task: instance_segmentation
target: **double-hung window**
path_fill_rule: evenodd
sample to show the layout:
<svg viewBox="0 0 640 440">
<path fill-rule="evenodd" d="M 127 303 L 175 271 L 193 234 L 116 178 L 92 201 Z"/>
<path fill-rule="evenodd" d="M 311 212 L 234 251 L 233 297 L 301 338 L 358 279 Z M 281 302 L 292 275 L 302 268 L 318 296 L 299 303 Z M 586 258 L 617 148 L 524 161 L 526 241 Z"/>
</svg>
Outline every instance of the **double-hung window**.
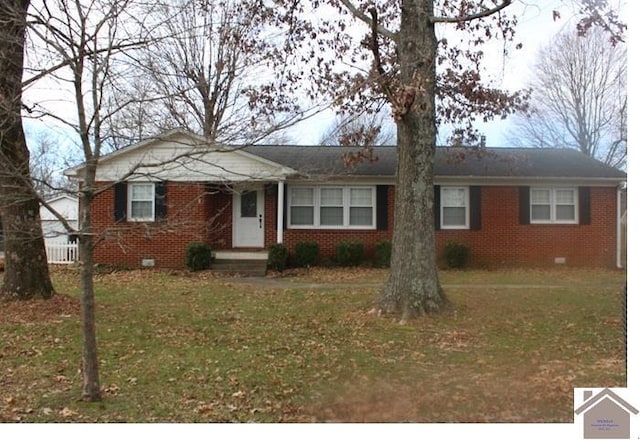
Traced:
<svg viewBox="0 0 640 440">
<path fill-rule="evenodd" d="M 290 194 L 290 226 L 314 226 L 314 189 L 310 187 L 292 187 L 289 192 Z"/>
<path fill-rule="evenodd" d="M 349 226 L 359 226 L 368 227 L 373 226 L 373 201 L 374 193 L 373 188 L 368 187 L 366 188 L 351 188 L 349 191 L 350 197 L 349 220 Z"/>
<path fill-rule="evenodd" d="M 469 187 L 448 187 L 442 186 L 440 189 L 441 229 L 469 229 Z"/>
<path fill-rule="evenodd" d="M 344 226 L 344 203 L 343 188 L 320 188 L 320 226 Z"/>
<path fill-rule="evenodd" d="M 357 186 L 353 187 L 331 186 L 297 187 L 293 186 L 289 188 L 289 227 L 295 228 L 297 227 L 337 229 L 370 229 L 375 227 L 374 209 L 375 193 L 375 187 Z"/>
<path fill-rule="evenodd" d="M 129 183 L 128 188 L 128 221 L 153 221 L 155 217 L 155 187 L 154 183 Z"/>
<path fill-rule="evenodd" d="M 574 188 L 531 188 L 531 223 L 560 223 L 575 224 L 578 220 L 577 190 Z"/>
</svg>

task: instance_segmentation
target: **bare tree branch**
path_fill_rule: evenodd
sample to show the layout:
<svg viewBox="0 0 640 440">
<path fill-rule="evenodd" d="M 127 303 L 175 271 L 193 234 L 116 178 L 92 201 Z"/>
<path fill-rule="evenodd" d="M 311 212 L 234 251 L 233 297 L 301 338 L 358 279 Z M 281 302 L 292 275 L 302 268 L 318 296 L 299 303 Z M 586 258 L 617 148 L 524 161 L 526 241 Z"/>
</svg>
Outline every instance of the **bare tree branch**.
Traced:
<svg viewBox="0 0 640 440">
<path fill-rule="evenodd" d="M 367 16 L 366 13 L 357 8 L 350 0 L 339 0 L 353 15 L 355 17 L 360 20 L 366 24 L 371 28 L 377 20 L 374 19 Z M 396 32 L 393 32 L 383 27 L 381 27 L 376 23 L 375 25 L 377 28 L 378 33 L 389 39 L 393 41 L 397 41 L 398 35 Z"/>
<path fill-rule="evenodd" d="M 474 20 L 491 16 L 504 9 L 512 4 L 512 0 L 504 0 L 503 2 L 497 5 L 493 8 L 489 8 L 473 14 L 467 14 L 461 11 L 461 15 L 457 17 L 441 17 L 433 16 L 429 18 L 432 23 L 457 23 L 466 22 Z"/>
<path fill-rule="evenodd" d="M 622 43 L 612 46 L 607 34 L 591 28 L 584 36 L 578 35 L 572 28 L 556 37 L 549 45 L 541 50 L 532 69 L 529 86 L 532 90 L 531 111 L 526 115 L 519 115 L 514 121 L 516 127 L 509 136 L 516 145 L 528 144 L 532 146 L 573 148 L 613 166 L 623 166 L 626 161 L 626 49 Z"/>
</svg>

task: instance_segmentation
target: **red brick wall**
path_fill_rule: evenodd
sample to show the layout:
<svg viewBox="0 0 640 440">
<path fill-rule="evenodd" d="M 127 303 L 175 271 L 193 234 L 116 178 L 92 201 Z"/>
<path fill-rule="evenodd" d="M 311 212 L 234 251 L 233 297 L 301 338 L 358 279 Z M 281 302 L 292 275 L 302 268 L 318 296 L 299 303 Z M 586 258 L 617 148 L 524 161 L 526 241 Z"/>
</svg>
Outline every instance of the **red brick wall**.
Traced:
<svg viewBox="0 0 640 440">
<path fill-rule="evenodd" d="M 232 248 L 232 240 L 233 200 L 232 193 L 223 187 L 217 186 L 210 186 L 205 201 L 205 216 L 208 221 L 208 226 L 207 241 L 213 249 L 223 250 Z"/>
<path fill-rule="evenodd" d="M 498 187 L 486 186 L 481 188 L 482 196 L 481 210 L 482 227 L 479 231 L 463 230 L 437 230 L 436 235 L 437 253 L 441 261 L 446 242 L 452 241 L 465 244 L 471 248 L 470 265 L 475 267 L 532 266 L 554 266 L 556 257 L 565 257 L 567 266 L 604 267 L 615 267 L 616 235 L 616 188 L 591 188 L 591 223 L 587 225 L 519 225 L 518 187 Z M 394 200 L 394 187 L 389 188 L 389 230 L 379 231 L 290 229 L 284 230 L 284 242 L 290 252 L 295 251 L 295 244 L 300 241 L 314 240 L 319 243 L 322 256 L 330 258 L 335 257 L 337 244 L 344 240 L 358 240 L 364 242 L 367 255 L 372 256 L 375 244 L 384 239 L 390 240 L 392 235 Z M 266 244 L 276 243 L 275 214 L 275 195 L 266 197 Z"/>
<path fill-rule="evenodd" d="M 467 244 L 471 250 L 471 264 L 479 267 L 514 266 L 546 266 L 555 265 L 554 261 L 555 257 L 565 257 L 567 266 L 604 267 L 615 267 L 616 251 L 616 188 L 591 188 L 591 223 L 587 225 L 564 225 L 540 224 L 520 225 L 518 214 L 518 187 L 498 187 L 486 186 L 481 188 L 482 196 L 481 213 L 482 227 L 479 231 L 461 230 L 440 230 L 436 232 L 438 256 L 441 256 L 446 242 L 451 241 Z"/>
<path fill-rule="evenodd" d="M 204 184 L 197 184 L 167 182 L 167 218 L 162 222 L 126 222 L 114 223 L 114 188 L 109 189 L 98 196 L 92 204 L 92 220 L 96 236 L 102 239 L 95 248 L 94 262 L 129 267 L 140 267 L 142 258 L 155 259 L 155 267 L 185 267 L 185 249 L 188 244 L 195 241 L 205 241 L 207 237 L 207 214 L 205 203 L 207 197 Z"/>
<path fill-rule="evenodd" d="M 437 251 L 440 258 L 447 241 L 453 241 L 466 244 L 471 250 L 471 265 L 478 267 L 522 266 L 553 266 L 555 257 L 565 257 L 567 266 L 615 267 L 616 235 L 616 188 L 591 188 L 591 225 L 520 225 L 518 215 L 518 187 L 498 187 L 486 186 L 481 188 L 482 196 L 481 212 L 482 226 L 480 231 L 462 230 L 440 230 L 436 232 Z M 159 223 L 121 223 L 113 225 L 113 189 L 99 195 L 91 207 L 96 234 L 106 237 L 96 248 L 95 262 L 140 267 L 142 258 L 154 258 L 157 267 L 184 267 L 184 251 L 188 243 L 195 241 L 206 241 L 215 249 L 230 249 L 232 245 L 232 196 L 221 189 L 197 183 L 181 183 L 169 182 L 167 189 L 167 220 Z M 293 252 L 298 241 L 314 240 L 319 243 L 322 256 L 326 258 L 335 257 L 337 243 L 344 240 L 361 240 L 369 257 L 373 254 L 375 244 L 382 240 L 390 240 L 392 236 L 394 199 L 394 189 L 391 185 L 388 194 L 388 230 L 338 230 L 284 229 L 284 241 L 289 251 Z M 276 191 L 267 191 L 265 197 L 265 246 L 276 242 Z"/>
</svg>

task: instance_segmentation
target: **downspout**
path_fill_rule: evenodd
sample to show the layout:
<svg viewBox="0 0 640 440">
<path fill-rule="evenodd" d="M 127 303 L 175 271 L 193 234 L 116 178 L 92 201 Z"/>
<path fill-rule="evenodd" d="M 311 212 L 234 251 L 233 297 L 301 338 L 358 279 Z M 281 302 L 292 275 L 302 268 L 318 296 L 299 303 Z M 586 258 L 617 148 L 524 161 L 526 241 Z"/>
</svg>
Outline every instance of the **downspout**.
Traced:
<svg viewBox="0 0 640 440">
<path fill-rule="evenodd" d="M 626 188 L 626 182 L 620 182 L 617 188 L 617 212 L 616 233 L 616 237 L 617 241 L 616 246 L 616 267 L 619 269 L 623 269 L 622 258 L 622 245 L 623 247 L 622 238 L 622 193 Z"/>
</svg>

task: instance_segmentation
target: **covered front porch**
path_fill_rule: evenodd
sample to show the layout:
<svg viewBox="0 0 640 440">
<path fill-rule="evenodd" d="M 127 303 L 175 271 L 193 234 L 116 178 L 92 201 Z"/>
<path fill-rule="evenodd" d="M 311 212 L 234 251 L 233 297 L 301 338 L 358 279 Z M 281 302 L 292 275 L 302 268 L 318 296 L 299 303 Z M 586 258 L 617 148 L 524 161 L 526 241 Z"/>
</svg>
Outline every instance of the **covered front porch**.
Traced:
<svg viewBox="0 0 640 440">
<path fill-rule="evenodd" d="M 233 184 L 208 184 L 204 200 L 205 205 L 204 210 L 207 221 L 207 240 L 212 249 L 220 251 L 236 251 L 245 250 L 252 251 L 263 250 L 271 243 L 283 243 L 285 215 L 285 192 L 284 179 L 277 182 L 245 182 Z"/>
<path fill-rule="evenodd" d="M 251 182 L 239 182 L 232 184 L 208 184 L 204 201 L 204 208 L 207 219 L 207 242 L 212 247 L 213 270 L 220 273 L 265 276 L 268 256 L 267 246 L 274 243 L 283 243 L 285 219 L 285 190 L 284 179 L 276 182 L 255 181 Z"/>
</svg>

